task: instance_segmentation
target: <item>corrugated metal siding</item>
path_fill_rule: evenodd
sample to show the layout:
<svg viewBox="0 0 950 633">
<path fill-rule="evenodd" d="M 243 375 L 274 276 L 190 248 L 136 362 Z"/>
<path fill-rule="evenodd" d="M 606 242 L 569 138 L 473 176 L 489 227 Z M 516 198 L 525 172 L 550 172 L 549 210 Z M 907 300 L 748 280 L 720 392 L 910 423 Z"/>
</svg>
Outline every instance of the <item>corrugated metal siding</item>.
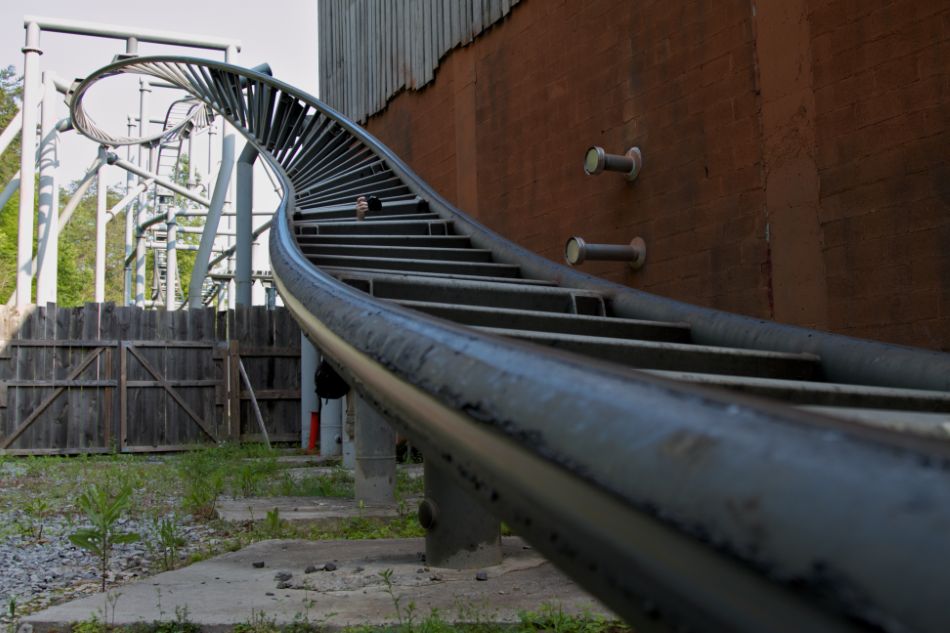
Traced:
<svg viewBox="0 0 950 633">
<path fill-rule="evenodd" d="M 319 0 L 320 95 L 322 100 L 354 120 L 363 121 L 384 108 L 389 98 L 404 88 L 419 89 L 431 81 L 442 56 L 456 46 L 469 43 L 480 33 L 507 15 L 518 0 Z"/>
</svg>

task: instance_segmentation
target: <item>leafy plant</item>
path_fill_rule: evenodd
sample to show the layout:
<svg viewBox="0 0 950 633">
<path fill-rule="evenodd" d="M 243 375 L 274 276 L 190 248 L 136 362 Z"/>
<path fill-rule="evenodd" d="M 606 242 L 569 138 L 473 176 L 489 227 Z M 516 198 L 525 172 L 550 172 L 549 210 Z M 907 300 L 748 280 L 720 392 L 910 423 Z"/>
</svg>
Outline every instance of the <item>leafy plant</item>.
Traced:
<svg viewBox="0 0 950 633">
<path fill-rule="evenodd" d="M 276 618 L 272 616 L 269 618 L 263 610 L 252 609 L 251 616 L 247 622 L 236 624 L 233 629 L 233 633 L 280 633 L 280 627 L 276 622 Z"/>
<path fill-rule="evenodd" d="M 631 631 L 627 626 L 620 622 L 586 612 L 581 615 L 574 615 L 565 613 L 561 605 L 544 604 L 536 611 L 525 611 L 519 613 L 520 625 L 518 629 L 524 633 L 618 633 Z"/>
<path fill-rule="evenodd" d="M 243 464 L 237 473 L 238 487 L 241 493 L 245 497 L 249 497 L 253 495 L 264 475 L 252 464 Z"/>
<path fill-rule="evenodd" d="M 416 606 L 414 601 L 410 601 L 404 609 L 401 606 L 401 596 L 395 595 L 394 584 L 392 579 L 393 571 L 390 567 L 379 572 L 378 575 L 382 578 L 385 585 L 385 591 L 390 597 L 394 607 L 400 628 L 412 633 Z M 405 616 L 402 614 L 405 610 Z"/>
<path fill-rule="evenodd" d="M 158 558 L 164 572 L 173 569 L 179 557 L 179 549 L 185 542 L 177 516 L 157 518 L 151 524 L 151 536 L 149 547 Z"/>
<path fill-rule="evenodd" d="M 17 602 L 15 596 L 9 597 L 7 607 L 9 620 L 8 629 L 8 633 L 15 633 L 19 627 L 19 619 L 17 611 Z"/>
<path fill-rule="evenodd" d="M 296 480 L 286 475 L 281 479 L 276 487 L 275 492 L 281 496 L 311 496 L 341 498 L 353 498 L 355 494 L 354 480 L 351 472 L 341 466 L 337 466 L 328 473 L 322 474 L 309 475 Z"/>
<path fill-rule="evenodd" d="M 264 521 L 264 530 L 269 538 L 279 538 L 282 532 L 283 522 L 280 517 L 279 508 L 275 508 L 267 512 Z"/>
<path fill-rule="evenodd" d="M 50 514 L 51 508 L 48 501 L 45 498 L 37 496 L 30 499 L 23 509 L 23 520 L 18 522 L 18 526 L 22 534 L 26 537 L 36 541 L 42 540 L 44 525 L 44 519 Z"/>
<path fill-rule="evenodd" d="M 183 455 L 179 462 L 179 473 L 184 484 L 183 507 L 194 516 L 201 519 L 209 519 L 213 517 L 215 508 L 218 498 L 224 490 L 225 473 L 223 464 L 214 450 L 196 450 Z"/>
<path fill-rule="evenodd" d="M 120 531 L 118 523 L 122 513 L 129 508 L 132 489 L 126 485 L 115 496 L 108 490 L 92 485 L 78 498 L 78 504 L 92 527 L 81 528 L 69 536 L 69 540 L 76 545 L 91 552 L 99 558 L 102 591 L 106 591 L 106 582 L 110 556 L 115 545 L 137 541 L 140 537 L 137 533 Z"/>
<path fill-rule="evenodd" d="M 88 619 L 76 622 L 72 625 L 72 633 L 104 633 L 105 627 L 103 623 L 100 619 L 98 613 L 96 613 L 91 615 Z"/>
</svg>

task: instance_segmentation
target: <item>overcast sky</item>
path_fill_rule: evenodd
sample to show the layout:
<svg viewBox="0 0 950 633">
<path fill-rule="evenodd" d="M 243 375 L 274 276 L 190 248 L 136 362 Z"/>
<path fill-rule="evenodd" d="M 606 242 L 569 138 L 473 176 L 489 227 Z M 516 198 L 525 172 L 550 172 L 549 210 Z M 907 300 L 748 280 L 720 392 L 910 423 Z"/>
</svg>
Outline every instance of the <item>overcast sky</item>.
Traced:
<svg viewBox="0 0 950 633">
<path fill-rule="evenodd" d="M 317 94 L 317 0 L 271 0 L 265 3 L 249 3 L 247 9 L 234 0 L 161 0 L 147 3 L 134 0 L 3 0 L 0 4 L 0 64 L 14 66 L 22 73 L 25 15 L 78 20 L 116 25 L 238 39 L 242 49 L 234 63 L 248 67 L 264 62 L 270 63 L 276 77 L 312 94 Z M 93 70 L 109 63 L 114 55 L 125 50 L 124 41 L 54 33 L 42 33 L 40 67 L 51 70 L 67 80 L 84 76 Z M 88 104 L 93 119 L 108 130 L 125 133 L 126 115 L 137 114 L 138 94 L 126 83 L 102 88 Z M 67 179 L 78 179 L 95 154 L 95 146 L 72 132 L 63 139 L 61 162 Z M 223 60 L 223 53 L 140 43 L 139 54 L 179 54 Z M 150 116 L 160 119 L 164 112 L 157 102 L 162 96 L 155 95 L 156 107 Z M 56 118 L 67 116 L 64 104 Z M 116 173 L 115 179 L 125 178 Z M 195 149 L 196 160 L 201 158 Z"/>
</svg>

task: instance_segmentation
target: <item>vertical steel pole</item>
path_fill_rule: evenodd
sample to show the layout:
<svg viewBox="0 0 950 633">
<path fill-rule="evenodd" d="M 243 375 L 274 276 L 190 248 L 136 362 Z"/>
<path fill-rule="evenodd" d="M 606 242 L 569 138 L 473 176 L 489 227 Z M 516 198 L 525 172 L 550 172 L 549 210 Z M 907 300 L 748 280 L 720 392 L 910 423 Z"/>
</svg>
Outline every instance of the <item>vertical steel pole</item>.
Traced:
<svg viewBox="0 0 950 633">
<path fill-rule="evenodd" d="M 355 457 L 356 459 L 354 442 L 356 414 L 355 400 L 356 396 L 352 390 L 341 400 L 345 413 L 343 417 L 342 440 L 341 446 L 343 467 L 349 469 L 355 469 L 356 465 Z"/>
<path fill-rule="evenodd" d="M 207 128 L 208 140 L 207 172 L 209 180 L 213 171 L 213 137 L 216 133 L 214 123 Z"/>
<path fill-rule="evenodd" d="M 342 451 L 343 436 L 342 432 L 343 412 L 343 399 L 326 400 L 321 404 L 320 429 L 320 454 L 325 457 L 330 456 L 340 456 Z"/>
<path fill-rule="evenodd" d="M 105 270 L 106 248 L 107 200 L 106 194 L 105 163 L 98 168 L 97 179 L 96 235 L 95 252 L 94 302 L 99 303 L 105 302 Z M 106 148 L 102 148 L 103 154 Z"/>
<path fill-rule="evenodd" d="M 133 230 L 135 217 L 132 211 L 132 205 L 128 205 L 125 210 L 125 261 L 127 262 L 133 250 Z M 132 277 L 130 265 L 126 264 L 124 268 L 124 305 L 128 306 L 131 305 L 132 292 Z M 132 189 L 135 183 L 135 175 L 128 171 L 126 173 L 126 195 L 128 196 Z M 127 114 L 127 135 L 131 138 L 134 128 L 133 117 Z M 129 162 L 133 162 L 132 151 L 132 145 L 126 146 L 126 157 Z"/>
<path fill-rule="evenodd" d="M 228 235 L 224 237 L 225 247 L 229 249 L 235 246 L 236 218 L 228 215 L 225 219 L 225 225 Z M 238 293 L 236 279 L 233 275 L 228 283 L 229 295 L 229 304 L 233 305 L 236 301 Z M 237 46 L 232 45 L 228 45 L 224 52 L 225 63 L 235 63 L 238 52 Z M 236 186 L 235 179 L 231 179 L 227 199 L 232 205 L 236 199 Z M 225 137 L 234 133 L 234 131 L 224 118 L 222 118 L 222 135 Z M 237 265 L 235 252 L 231 257 L 230 270 L 234 271 Z"/>
<path fill-rule="evenodd" d="M 383 505 L 395 503 L 396 460 L 395 449 L 396 434 L 392 427 L 382 415 L 373 408 L 361 397 L 351 390 L 350 395 L 354 398 L 356 407 L 355 446 L 355 496 L 357 501 L 367 505 Z"/>
<path fill-rule="evenodd" d="M 144 307 L 145 299 L 145 245 L 144 236 L 140 230 L 136 228 L 135 241 L 136 256 L 135 261 L 135 304 L 140 307 Z M 143 78 L 140 78 L 140 89 L 139 126 L 138 133 L 140 138 L 145 136 L 146 124 L 148 117 L 148 94 L 151 90 L 149 82 Z M 146 220 L 146 193 L 139 195 L 137 206 L 137 218 L 135 223 L 136 227 L 140 226 Z M 144 169 L 144 156 L 145 148 L 140 145 L 138 152 L 138 166 Z"/>
<path fill-rule="evenodd" d="M 425 497 L 419 508 L 419 521 L 426 530 L 426 563 L 433 566 L 461 569 L 489 566 L 499 564 L 502 558 L 499 522 L 472 497 L 471 493 L 455 483 L 445 469 L 451 466 L 442 462 L 436 455 L 426 455 L 424 466 Z"/>
<path fill-rule="evenodd" d="M 40 35 L 40 28 L 34 21 L 25 25 L 26 32 L 25 45 L 22 49 L 24 56 L 24 74 L 22 100 L 22 121 L 20 185 L 17 269 L 16 306 L 19 310 L 31 304 L 32 293 L 32 274 L 35 184 L 34 179 L 36 153 L 37 111 L 39 91 L 39 56 L 43 53 L 39 47 Z"/>
<path fill-rule="evenodd" d="M 202 304 L 201 297 L 202 282 L 209 271 L 210 254 L 213 246 L 229 187 L 234 164 L 234 135 L 227 134 L 223 146 L 222 159 L 206 220 L 192 274 L 189 290 L 189 306 L 193 308 L 200 308 Z M 231 295 L 229 301 L 233 300 Z"/>
<path fill-rule="evenodd" d="M 195 174 L 196 170 L 193 152 L 193 145 L 194 133 L 189 134 L 187 139 L 188 143 L 188 151 L 189 165 L 187 177 L 187 186 L 192 189 L 195 185 Z"/>
<path fill-rule="evenodd" d="M 166 238 L 166 310 L 173 310 L 177 309 L 177 301 L 176 292 L 178 272 L 177 267 L 177 208 L 172 204 L 167 205 L 166 218 L 167 231 Z"/>
<path fill-rule="evenodd" d="M 56 295 L 58 247 L 58 202 L 56 177 L 58 133 L 56 128 L 55 105 L 57 93 L 50 74 L 45 72 L 43 78 L 44 93 L 42 104 L 41 131 L 41 141 L 39 153 L 39 187 L 37 221 L 38 244 L 37 251 L 37 304 L 56 303 Z"/>
<path fill-rule="evenodd" d="M 251 143 L 247 143 L 238 160 L 237 169 L 236 231 L 237 235 L 236 262 L 236 305 L 252 306 L 252 280 L 253 212 L 253 189 L 254 163 L 258 156 L 258 151 Z"/>
</svg>

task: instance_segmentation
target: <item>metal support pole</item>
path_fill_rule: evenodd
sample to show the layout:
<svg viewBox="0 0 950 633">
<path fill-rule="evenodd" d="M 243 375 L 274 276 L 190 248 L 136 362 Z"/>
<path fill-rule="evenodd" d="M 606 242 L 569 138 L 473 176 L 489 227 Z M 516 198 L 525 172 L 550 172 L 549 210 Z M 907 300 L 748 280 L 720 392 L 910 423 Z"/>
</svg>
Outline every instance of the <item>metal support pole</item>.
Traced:
<svg viewBox="0 0 950 633">
<path fill-rule="evenodd" d="M 356 468 L 355 439 L 355 426 L 356 416 L 355 395 L 352 391 L 341 400 L 345 409 L 345 414 L 343 418 L 342 439 L 341 450 L 342 448 L 342 463 L 343 467 L 351 470 Z"/>
<path fill-rule="evenodd" d="M 166 310 L 173 310 L 177 309 L 177 304 L 176 291 L 178 274 L 177 263 L 177 228 L 176 209 L 173 205 L 169 204 L 167 208 L 167 212 L 166 223 L 167 227 L 166 244 Z"/>
<path fill-rule="evenodd" d="M 126 210 L 125 215 L 125 230 L 124 235 L 125 251 L 125 261 L 128 261 L 133 252 L 133 236 L 134 216 L 131 210 Z M 133 172 L 126 171 L 126 196 L 115 209 L 124 208 L 140 193 L 144 193 L 144 187 L 133 197 L 132 192 L 135 179 Z M 123 304 L 127 306 L 131 305 L 133 280 L 131 268 L 126 264 L 124 268 L 124 291 Z M 132 115 L 127 115 L 127 136 L 131 137 L 134 126 Z M 126 158 L 131 164 L 132 158 L 132 146 L 128 145 L 126 149 Z"/>
<path fill-rule="evenodd" d="M 340 456 L 342 452 L 343 440 L 343 399 L 324 400 L 320 407 L 321 411 L 320 426 L 320 454 L 325 457 L 332 456 Z"/>
<path fill-rule="evenodd" d="M 104 175 L 105 165 L 99 167 L 97 178 L 97 197 L 96 218 L 95 269 L 94 302 L 99 303 L 105 302 L 105 270 L 106 248 L 106 233 L 107 213 L 106 181 Z"/>
<path fill-rule="evenodd" d="M 56 300 L 58 246 L 59 229 L 58 224 L 58 200 L 56 179 L 58 132 L 56 128 L 55 108 L 57 93 L 49 72 L 43 75 L 44 93 L 42 101 L 41 138 L 38 161 L 39 169 L 39 189 L 37 219 L 38 244 L 37 249 L 37 282 L 36 286 L 37 304 L 41 306 Z"/>
<path fill-rule="evenodd" d="M 14 116 L 0 135 L 0 154 L 2 154 L 17 135 L 21 134 L 22 128 L 22 111 L 18 111 Z"/>
<path fill-rule="evenodd" d="M 22 50 L 24 54 L 24 73 L 22 99 L 21 167 L 18 232 L 16 307 L 22 309 L 31 304 L 34 215 L 34 184 L 38 97 L 40 89 L 39 57 L 42 52 L 39 47 L 40 31 L 38 23 L 30 22 L 25 25 L 26 32 L 25 45 Z"/>
<path fill-rule="evenodd" d="M 135 242 L 135 306 L 144 307 L 145 295 L 145 244 L 139 231 L 135 231 L 133 238 Z M 145 129 L 148 106 L 148 94 L 151 90 L 149 83 L 144 78 L 140 78 L 140 87 L 139 122 L 138 133 L 140 138 L 145 136 Z M 138 196 L 136 225 L 140 224 L 145 220 L 146 212 L 146 196 L 144 192 Z M 137 163 L 140 168 L 144 168 L 145 148 L 140 145 L 138 151 Z"/>
<path fill-rule="evenodd" d="M 454 483 L 450 476 L 444 469 L 449 467 L 433 455 L 425 455 L 424 478 L 425 497 L 418 510 L 420 524 L 426 529 L 426 563 L 432 566 L 460 569 L 483 567 L 499 564 L 502 559 L 500 529 L 500 523 L 476 501 L 468 491 Z"/>
<path fill-rule="evenodd" d="M 141 168 L 125 160 L 121 159 L 114 153 L 108 153 L 106 157 L 110 165 L 114 165 L 123 169 L 131 173 L 139 176 L 149 182 L 153 182 L 178 194 L 192 201 L 205 206 L 211 206 L 211 200 L 197 194 L 193 191 L 174 182 L 158 175 L 149 170 Z"/>
<path fill-rule="evenodd" d="M 220 167 L 224 168 L 224 143 L 228 137 L 235 133 L 234 128 L 228 124 L 226 117 L 221 117 L 222 145 L 222 163 Z M 236 279 L 231 279 L 228 283 L 228 308 L 233 308 L 237 302 L 237 292 Z M 235 63 L 237 54 L 237 47 L 230 46 L 225 49 L 224 56 L 226 63 Z M 236 199 L 235 180 L 229 178 L 229 187 L 227 193 L 227 200 L 233 204 Z M 236 226 L 234 217 L 223 217 L 224 227 L 230 234 L 236 232 Z M 236 246 L 234 237 L 223 236 L 218 239 L 223 241 L 227 248 Z M 229 266 L 232 270 L 236 268 L 236 262 Z M 233 170 L 233 165 L 228 168 Z"/>
<path fill-rule="evenodd" d="M 188 153 L 189 165 L 186 184 L 190 187 L 194 186 L 196 183 L 195 173 L 196 175 L 196 169 L 193 151 L 193 142 L 195 134 L 193 133 L 188 135 L 187 141 L 188 143 Z"/>
<path fill-rule="evenodd" d="M 4 207 L 10 199 L 14 193 L 18 191 L 20 182 L 20 175 L 18 171 L 7 184 L 0 195 L 0 208 Z"/>
<path fill-rule="evenodd" d="M 118 214 L 131 204 L 140 193 L 145 191 L 151 185 L 153 181 L 149 180 L 145 180 L 137 185 L 132 189 L 115 205 L 107 211 L 107 222 L 116 218 Z M 132 221 L 131 214 L 127 214 L 130 222 Z M 130 254 L 128 250 L 126 254 Z M 127 223 L 130 227 L 132 225 Z"/>
<path fill-rule="evenodd" d="M 216 37 L 146 29 L 99 23 L 95 23 L 69 19 L 51 18 L 35 16 L 25 16 L 24 20 L 27 24 L 34 22 L 45 31 L 127 40 L 127 52 L 131 47 L 129 40 L 134 38 L 136 46 L 139 42 L 153 43 L 224 51 L 226 60 L 231 59 L 242 48 L 239 40 Z"/>
<path fill-rule="evenodd" d="M 236 264 L 236 305 L 252 306 L 252 284 L 251 273 L 252 269 L 253 221 L 253 189 L 254 163 L 258 156 L 259 152 L 251 143 L 247 143 L 238 160 L 237 167 L 236 231 L 237 235 Z"/>
<path fill-rule="evenodd" d="M 301 447 L 307 448 L 311 429 L 311 416 L 318 411 L 319 400 L 316 394 L 315 376 L 318 365 L 318 352 L 307 336 L 301 331 L 300 346 L 300 395 Z M 322 433 L 322 421 L 321 421 L 320 450 L 323 454 Z M 237 304 L 241 305 L 241 299 L 239 295 Z"/>
<path fill-rule="evenodd" d="M 205 231 L 202 235 L 199 249 L 193 270 L 189 290 L 189 307 L 198 308 L 202 307 L 201 296 L 201 289 L 203 281 L 208 272 L 211 250 L 215 240 L 215 235 L 224 205 L 233 170 L 234 158 L 234 135 L 227 134 L 223 146 L 222 161 L 213 193 L 205 226 Z"/>
<path fill-rule="evenodd" d="M 355 444 L 355 496 L 357 501 L 367 505 L 383 505 L 395 503 L 396 456 L 395 451 L 396 434 L 392 427 L 381 414 L 374 409 L 361 397 L 351 391 L 356 407 Z"/>
<path fill-rule="evenodd" d="M 94 178 L 97 174 L 100 167 L 105 164 L 103 158 L 97 158 L 90 166 L 86 173 L 80 181 L 72 197 L 60 213 L 58 224 L 61 230 L 67 225 L 76 209 L 90 187 Z"/>
</svg>

